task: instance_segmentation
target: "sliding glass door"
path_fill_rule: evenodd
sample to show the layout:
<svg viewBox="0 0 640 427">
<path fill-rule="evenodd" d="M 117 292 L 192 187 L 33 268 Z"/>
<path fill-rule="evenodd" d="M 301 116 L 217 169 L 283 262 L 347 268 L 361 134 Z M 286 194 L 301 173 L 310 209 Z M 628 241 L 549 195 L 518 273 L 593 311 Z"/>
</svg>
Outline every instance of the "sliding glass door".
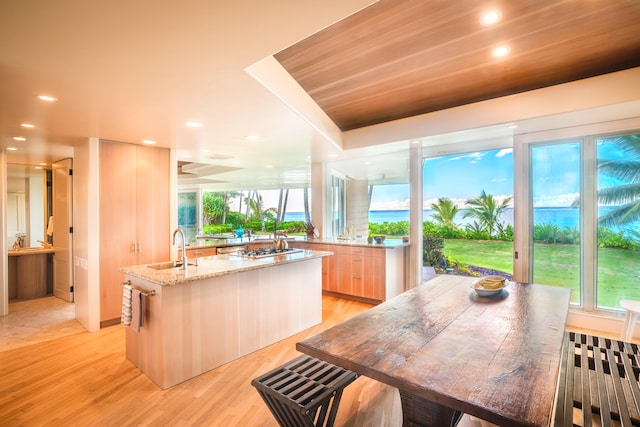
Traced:
<svg viewBox="0 0 640 427">
<path fill-rule="evenodd" d="M 580 269 L 581 265 L 580 238 L 580 210 L 576 205 L 580 193 L 581 141 L 567 141 L 569 142 L 531 146 L 531 209 L 533 265 L 533 282 L 543 284 L 568 287 L 572 289 L 571 302 L 577 304 L 581 303 Z"/>
<path fill-rule="evenodd" d="M 633 135 L 618 135 L 596 139 L 598 181 L 597 182 L 598 216 L 597 287 L 597 307 L 601 309 L 620 308 L 619 300 L 628 299 L 640 300 L 640 134 Z"/>
<path fill-rule="evenodd" d="M 640 300 L 640 178 L 640 134 L 621 134 L 617 135 L 587 135 L 579 139 L 549 143 L 531 144 L 529 149 L 530 169 L 530 237 L 532 282 L 567 287 L 572 288 L 572 302 L 587 310 L 619 310 L 622 298 Z"/>
</svg>

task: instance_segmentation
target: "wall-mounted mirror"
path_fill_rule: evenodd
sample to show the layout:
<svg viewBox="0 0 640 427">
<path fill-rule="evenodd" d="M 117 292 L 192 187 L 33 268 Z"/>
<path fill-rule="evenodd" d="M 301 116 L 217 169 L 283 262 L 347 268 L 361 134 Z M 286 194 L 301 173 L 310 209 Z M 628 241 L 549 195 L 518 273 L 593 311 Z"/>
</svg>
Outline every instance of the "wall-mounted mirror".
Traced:
<svg viewBox="0 0 640 427">
<path fill-rule="evenodd" d="M 46 233 L 48 220 L 51 214 L 51 170 L 39 166 L 16 164 L 7 164 L 7 248 L 12 249 L 15 243 L 23 247 L 41 247 L 39 240 L 48 241 Z"/>
</svg>

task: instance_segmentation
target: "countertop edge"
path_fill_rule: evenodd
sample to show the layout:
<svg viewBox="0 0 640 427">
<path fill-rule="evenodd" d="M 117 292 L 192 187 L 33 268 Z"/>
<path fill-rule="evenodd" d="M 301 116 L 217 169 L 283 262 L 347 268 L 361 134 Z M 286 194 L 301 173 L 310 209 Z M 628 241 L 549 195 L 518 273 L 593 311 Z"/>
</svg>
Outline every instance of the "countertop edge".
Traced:
<svg viewBox="0 0 640 427">
<path fill-rule="evenodd" d="M 154 283 L 161 286 L 170 286 L 233 274 L 309 260 L 333 255 L 333 252 L 305 250 L 302 252 L 289 255 L 278 255 L 273 257 L 257 259 L 242 258 L 226 255 L 221 255 L 199 258 L 199 266 L 189 265 L 185 273 L 180 267 L 176 267 L 163 270 L 156 270 L 149 268 L 149 264 L 122 267 L 118 270 L 127 275 Z"/>
</svg>

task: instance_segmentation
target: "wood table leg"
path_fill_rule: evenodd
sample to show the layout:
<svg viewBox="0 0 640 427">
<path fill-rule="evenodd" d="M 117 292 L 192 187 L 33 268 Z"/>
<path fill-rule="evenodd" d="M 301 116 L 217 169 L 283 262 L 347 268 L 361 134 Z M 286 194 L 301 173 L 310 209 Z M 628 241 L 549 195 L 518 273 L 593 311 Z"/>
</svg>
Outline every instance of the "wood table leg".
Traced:
<svg viewBox="0 0 640 427">
<path fill-rule="evenodd" d="M 462 415 L 459 411 L 438 404 L 434 402 L 400 390 L 400 394 L 403 414 L 403 427 L 435 427 L 456 426 Z"/>
</svg>

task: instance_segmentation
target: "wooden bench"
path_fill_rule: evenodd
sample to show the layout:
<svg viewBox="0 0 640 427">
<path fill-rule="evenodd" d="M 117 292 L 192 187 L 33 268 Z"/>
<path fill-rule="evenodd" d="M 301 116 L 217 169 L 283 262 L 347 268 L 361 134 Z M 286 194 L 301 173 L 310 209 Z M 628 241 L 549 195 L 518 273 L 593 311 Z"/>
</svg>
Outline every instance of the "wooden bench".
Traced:
<svg viewBox="0 0 640 427">
<path fill-rule="evenodd" d="M 595 336 L 571 332 L 567 332 L 565 336 L 553 426 L 560 427 L 582 426 L 586 427 L 594 425 L 627 427 L 640 425 L 640 389 L 638 379 L 640 368 L 640 350 L 636 344 Z"/>
<path fill-rule="evenodd" d="M 359 376 L 355 373 L 306 355 L 303 355 L 253 380 L 252 384 L 257 390 L 280 425 L 284 427 L 329 427 L 333 425 L 344 388 Z"/>
</svg>

